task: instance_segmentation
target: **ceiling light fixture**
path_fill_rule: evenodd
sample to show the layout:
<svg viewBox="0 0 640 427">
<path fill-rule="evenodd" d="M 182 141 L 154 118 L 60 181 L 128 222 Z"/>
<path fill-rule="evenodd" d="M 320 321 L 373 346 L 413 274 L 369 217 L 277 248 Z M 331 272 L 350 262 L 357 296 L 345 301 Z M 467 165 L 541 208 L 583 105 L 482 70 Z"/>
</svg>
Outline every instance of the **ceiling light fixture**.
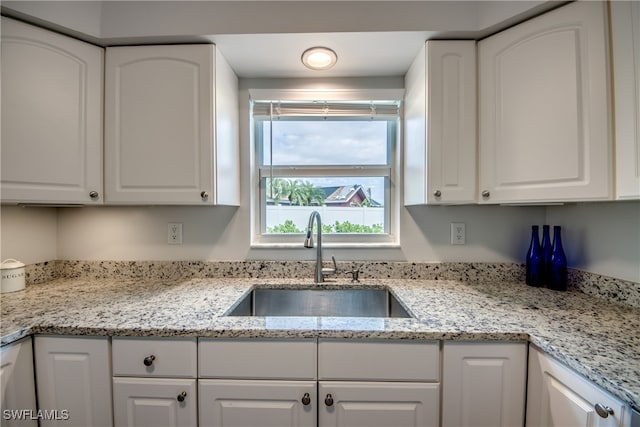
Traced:
<svg viewBox="0 0 640 427">
<path fill-rule="evenodd" d="M 332 50 L 325 47 L 313 47 L 304 51 L 301 58 L 303 64 L 308 68 L 312 70 L 325 70 L 329 69 L 335 65 L 337 61 L 337 54 Z"/>
</svg>

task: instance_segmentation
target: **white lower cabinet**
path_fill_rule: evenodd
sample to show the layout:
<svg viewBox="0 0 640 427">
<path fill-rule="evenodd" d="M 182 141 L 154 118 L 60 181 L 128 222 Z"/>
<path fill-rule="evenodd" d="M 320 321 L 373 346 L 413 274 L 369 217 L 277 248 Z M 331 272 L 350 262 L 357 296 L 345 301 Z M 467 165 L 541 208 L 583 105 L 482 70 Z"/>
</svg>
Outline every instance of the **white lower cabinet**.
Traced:
<svg viewBox="0 0 640 427">
<path fill-rule="evenodd" d="M 199 425 L 209 427 L 258 427 L 317 426 L 317 343 L 315 339 L 199 339 L 198 351 L 199 397 Z"/>
<path fill-rule="evenodd" d="M 2 427 L 37 427 L 37 421 L 34 417 L 36 413 L 36 405 L 33 360 L 32 342 L 31 338 L 26 338 L 12 344 L 0 348 L 0 377 L 1 389 L 0 393 L 1 403 Z"/>
<path fill-rule="evenodd" d="M 113 356 L 113 406 L 115 425 L 131 427 L 154 427 L 158 426 L 177 427 L 194 427 L 198 426 L 197 413 L 197 342 L 195 338 L 135 338 L 115 337 L 112 344 Z"/>
<path fill-rule="evenodd" d="M 319 339 L 286 340 L 278 339 L 200 339 L 199 344 L 199 425 L 220 427 L 285 426 L 365 426 L 369 427 L 438 426 L 440 414 L 439 343 L 435 341 Z"/>
<path fill-rule="evenodd" d="M 630 423 L 630 413 L 627 407 L 619 400 L 565 366 L 531 346 L 529 353 L 529 369 L 527 399 L 527 427 L 558 427 L 562 426 L 583 427 L 627 427 Z"/>
<path fill-rule="evenodd" d="M 142 378 L 114 378 L 113 383 L 114 418 L 116 426 L 139 427 L 158 427 L 163 426 L 172 427 L 197 426 L 197 402 L 196 379 Z"/>
<path fill-rule="evenodd" d="M 443 427 L 484 426 L 490 427 L 523 426 L 524 422 L 527 366 L 527 343 L 483 343 L 445 342 L 443 353 L 443 414 L 442 423 Z"/>
<path fill-rule="evenodd" d="M 317 397 L 315 381 L 240 380 L 214 380 L 200 379 L 199 384 L 199 412 L 200 426 L 213 427 L 313 427 L 317 425 Z"/>
<path fill-rule="evenodd" d="M 438 426 L 440 417 L 440 350 L 438 341 L 400 340 L 344 340 L 320 339 L 318 344 L 319 412 L 319 426 L 370 427 Z"/>
<path fill-rule="evenodd" d="M 109 337 L 89 337 L 35 336 L 35 364 L 37 391 L 39 410 L 45 414 L 40 420 L 40 426 L 76 426 L 81 427 L 104 426 L 112 426 L 110 342 Z"/>
<path fill-rule="evenodd" d="M 319 427 L 427 427 L 439 425 L 440 384 L 435 383 L 379 382 L 333 381 L 320 381 L 318 387 L 319 393 Z"/>
</svg>

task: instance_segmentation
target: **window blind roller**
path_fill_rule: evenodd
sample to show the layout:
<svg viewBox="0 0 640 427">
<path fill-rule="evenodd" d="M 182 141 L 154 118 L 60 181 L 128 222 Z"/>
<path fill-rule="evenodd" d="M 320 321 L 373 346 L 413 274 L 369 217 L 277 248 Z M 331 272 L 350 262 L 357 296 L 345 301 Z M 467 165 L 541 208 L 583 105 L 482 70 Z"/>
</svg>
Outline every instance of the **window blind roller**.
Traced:
<svg viewBox="0 0 640 427">
<path fill-rule="evenodd" d="M 388 119 L 398 118 L 399 114 L 399 102 L 382 102 L 378 101 L 372 102 L 302 102 L 254 101 L 253 106 L 253 116 L 257 118 L 269 118 L 272 112 L 274 121 L 281 118 L 310 117 L 356 117 L 375 119 L 375 118 Z"/>
</svg>

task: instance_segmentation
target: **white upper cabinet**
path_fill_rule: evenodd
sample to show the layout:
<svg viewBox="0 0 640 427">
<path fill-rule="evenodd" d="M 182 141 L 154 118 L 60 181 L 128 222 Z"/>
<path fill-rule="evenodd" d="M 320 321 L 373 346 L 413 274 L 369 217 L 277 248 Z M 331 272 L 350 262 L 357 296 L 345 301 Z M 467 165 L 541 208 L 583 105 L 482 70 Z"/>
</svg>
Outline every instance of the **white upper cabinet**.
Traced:
<svg viewBox="0 0 640 427">
<path fill-rule="evenodd" d="M 195 205 L 218 204 L 238 205 L 239 200 L 238 96 L 237 78 L 215 46 L 199 45 L 136 46 L 106 48 L 105 93 L 105 201 L 111 204 L 190 204 Z"/>
<path fill-rule="evenodd" d="M 102 128 L 103 49 L 74 39 L 10 19 L 2 17 L 1 68 L 2 115 L 1 134 L 1 189 L 2 203 L 101 204 L 102 200 Z"/>
<path fill-rule="evenodd" d="M 404 205 L 474 203 L 476 198 L 476 45 L 474 41 L 428 41 L 417 56 L 405 77 L 405 151 L 404 164 L 405 170 Z"/>
<path fill-rule="evenodd" d="M 616 195 L 618 199 L 640 199 L 640 4 L 636 2 L 627 2 L 617 1 L 610 2 L 613 69 L 615 138 L 616 144 Z"/>
<path fill-rule="evenodd" d="M 478 42 L 479 70 L 479 200 L 483 203 L 521 203 L 605 200 L 612 198 L 613 182 L 608 67 L 606 2 L 575 2 L 530 20 Z"/>
</svg>

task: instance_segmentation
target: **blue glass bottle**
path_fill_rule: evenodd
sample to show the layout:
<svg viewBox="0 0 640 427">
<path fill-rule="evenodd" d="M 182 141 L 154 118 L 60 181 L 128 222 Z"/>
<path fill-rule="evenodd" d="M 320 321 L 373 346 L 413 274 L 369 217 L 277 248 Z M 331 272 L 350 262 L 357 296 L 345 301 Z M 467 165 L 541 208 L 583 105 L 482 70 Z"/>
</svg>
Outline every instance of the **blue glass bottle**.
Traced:
<svg viewBox="0 0 640 427">
<path fill-rule="evenodd" d="M 543 273 L 544 275 L 543 263 L 541 247 L 539 241 L 539 226 L 535 225 L 532 228 L 532 233 L 530 246 L 526 258 L 526 284 L 532 286 L 542 286 L 543 282 Z"/>
<path fill-rule="evenodd" d="M 550 279 L 551 271 L 551 259 L 553 248 L 550 236 L 550 229 L 549 225 L 543 225 L 543 234 L 541 246 L 543 265 L 543 284 L 548 285 Z"/>
<path fill-rule="evenodd" d="M 551 267 L 548 285 L 550 289 L 561 291 L 567 291 L 567 260 L 563 249 L 561 237 L 561 226 L 554 226 L 554 238 L 553 251 L 551 257 Z"/>
</svg>

